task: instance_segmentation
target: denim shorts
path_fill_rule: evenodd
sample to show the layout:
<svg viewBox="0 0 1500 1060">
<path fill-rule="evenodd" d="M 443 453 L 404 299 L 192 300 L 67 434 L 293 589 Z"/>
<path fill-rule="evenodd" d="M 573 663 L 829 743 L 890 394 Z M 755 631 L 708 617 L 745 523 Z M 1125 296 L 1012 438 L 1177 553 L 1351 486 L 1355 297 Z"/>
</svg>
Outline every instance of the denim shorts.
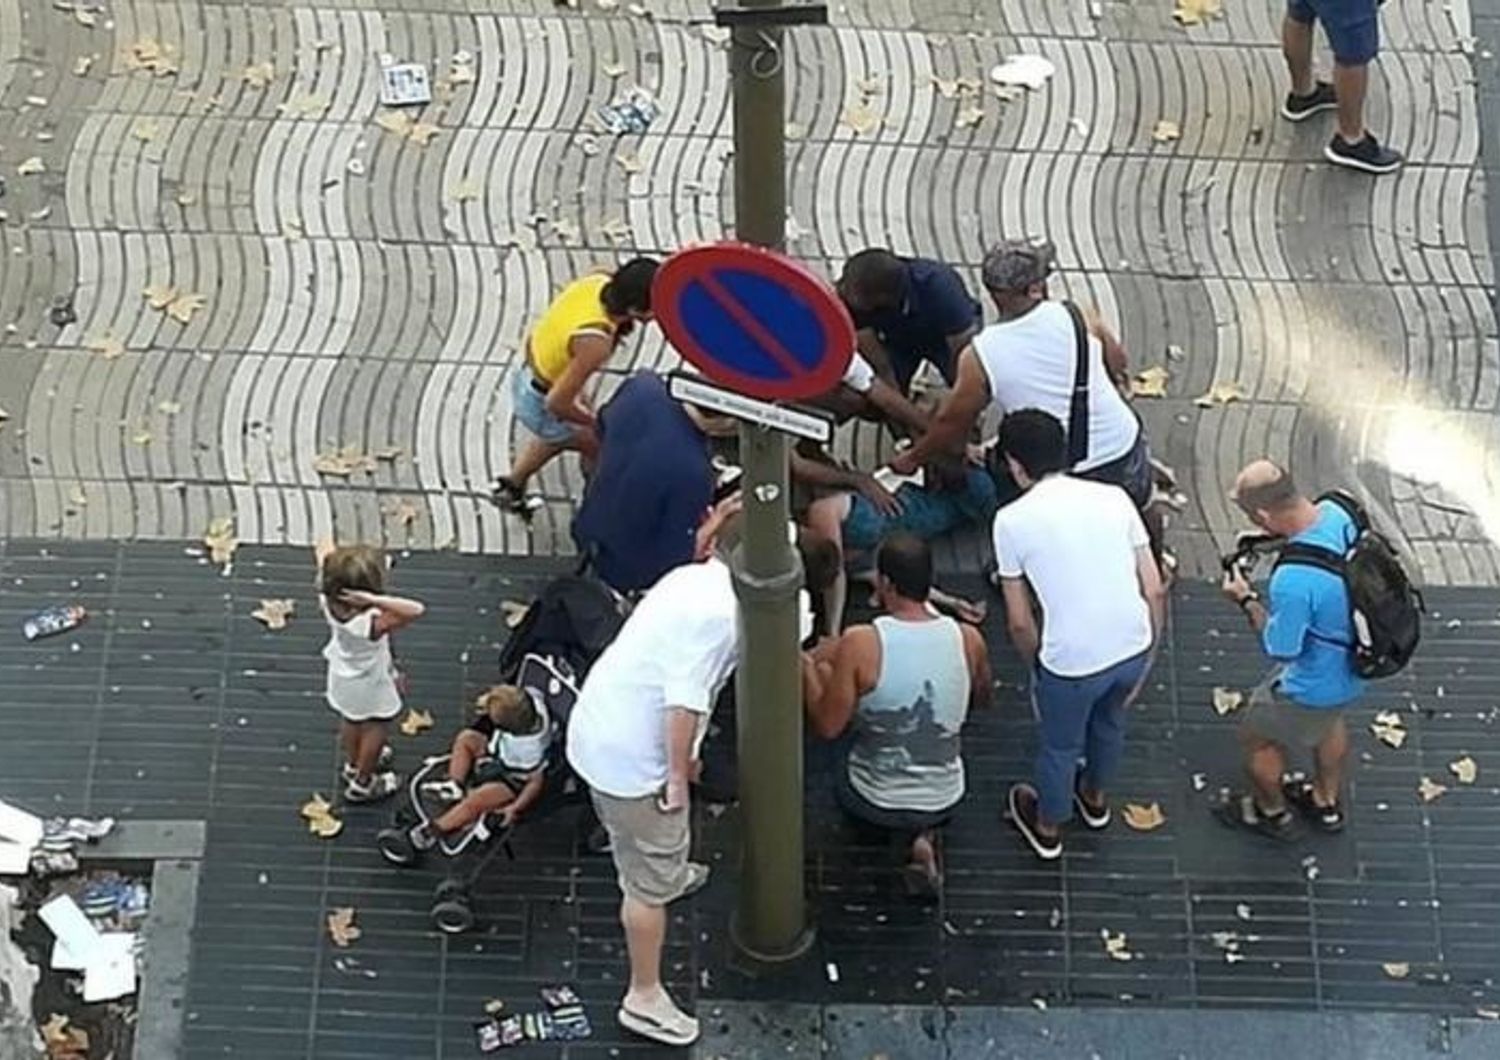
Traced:
<svg viewBox="0 0 1500 1060">
<path fill-rule="evenodd" d="M 1287 13 L 1292 20 L 1303 24 L 1322 23 L 1336 62 L 1345 66 L 1359 66 L 1367 64 L 1377 56 L 1379 44 L 1378 0 L 1288 0 Z"/>
<path fill-rule="evenodd" d="M 528 365 L 520 365 L 514 371 L 512 377 L 512 397 L 514 416 L 533 434 L 541 441 L 551 444 L 565 444 L 574 438 L 574 428 L 546 409 L 546 397 L 532 385 L 536 377 Z"/>
</svg>

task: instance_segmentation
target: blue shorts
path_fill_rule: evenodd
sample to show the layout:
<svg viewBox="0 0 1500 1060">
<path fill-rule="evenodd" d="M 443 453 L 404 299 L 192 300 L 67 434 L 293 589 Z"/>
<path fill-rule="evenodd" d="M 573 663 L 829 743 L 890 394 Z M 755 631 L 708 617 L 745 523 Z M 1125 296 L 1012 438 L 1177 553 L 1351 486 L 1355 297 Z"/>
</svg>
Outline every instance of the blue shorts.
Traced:
<svg viewBox="0 0 1500 1060">
<path fill-rule="evenodd" d="M 1379 41 L 1378 0 L 1288 0 L 1287 13 L 1292 20 L 1303 24 L 1322 23 L 1336 62 L 1344 66 L 1360 66 L 1368 64 L 1378 53 Z"/>
<path fill-rule="evenodd" d="M 536 377 L 528 365 L 522 364 L 514 370 L 512 378 L 512 397 L 514 416 L 534 435 L 543 442 L 556 445 L 568 443 L 574 438 L 574 428 L 549 411 L 546 406 L 546 397 L 532 384 Z"/>
</svg>

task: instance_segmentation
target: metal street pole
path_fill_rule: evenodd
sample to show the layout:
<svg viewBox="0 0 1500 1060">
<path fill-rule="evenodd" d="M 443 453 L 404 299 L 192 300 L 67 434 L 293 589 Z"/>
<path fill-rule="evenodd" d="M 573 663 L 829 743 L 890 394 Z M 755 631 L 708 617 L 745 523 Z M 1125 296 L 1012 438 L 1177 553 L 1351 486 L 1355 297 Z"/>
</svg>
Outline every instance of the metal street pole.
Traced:
<svg viewBox="0 0 1500 1060">
<path fill-rule="evenodd" d="M 801 957 L 813 940 L 806 913 L 804 885 L 803 715 L 800 674 L 797 597 L 801 582 L 801 563 L 788 540 L 789 441 L 783 433 L 744 423 L 739 430 L 745 501 L 742 541 L 733 558 L 734 581 L 742 612 L 742 655 L 737 677 L 739 792 L 744 824 L 738 908 L 730 926 L 737 953 L 754 965 L 774 964 Z M 786 219 L 784 30 L 776 14 L 783 0 L 738 0 L 730 57 L 733 89 L 736 232 L 741 241 L 781 251 Z"/>
</svg>

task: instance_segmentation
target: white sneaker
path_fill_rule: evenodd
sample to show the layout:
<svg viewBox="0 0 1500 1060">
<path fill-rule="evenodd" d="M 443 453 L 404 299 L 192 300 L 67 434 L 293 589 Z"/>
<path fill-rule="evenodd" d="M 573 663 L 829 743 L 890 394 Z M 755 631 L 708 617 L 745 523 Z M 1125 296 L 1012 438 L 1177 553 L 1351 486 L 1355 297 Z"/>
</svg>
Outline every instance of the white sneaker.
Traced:
<svg viewBox="0 0 1500 1060">
<path fill-rule="evenodd" d="M 377 769 L 386 770 L 390 768 L 394 760 L 394 752 L 390 746 L 386 745 L 381 751 L 377 763 Z M 357 777 L 357 772 L 354 766 L 347 761 L 341 765 L 341 779 L 347 784 L 352 783 Z"/>
<path fill-rule="evenodd" d="M 361 785 L 357 779 L 348 782 L 344 790 L 344 801 L 351 803 L 371 803 L 387 798 L 396 793 L 400 786 L 399 777 L 393 772 L 382 772 L 373 775 L 367 784 Z"/>
</svg>

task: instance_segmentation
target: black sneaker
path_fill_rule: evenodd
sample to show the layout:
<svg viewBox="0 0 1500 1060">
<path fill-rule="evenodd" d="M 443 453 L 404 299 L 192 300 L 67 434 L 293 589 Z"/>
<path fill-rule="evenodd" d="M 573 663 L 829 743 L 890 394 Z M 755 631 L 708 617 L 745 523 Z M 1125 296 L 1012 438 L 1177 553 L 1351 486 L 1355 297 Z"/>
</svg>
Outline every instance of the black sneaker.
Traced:
<svg viewBox="0 0 1500 1060">
<path fill-rule="evenodd" d="M 528 520 L 543 503 L 542 498 L 527 493 L 508 478 L 502 477 L 496 480 L 491 492 L 491 498 L 498 507 Z"/>
<path fill-rule="evenodd" d="M 1333 164 L 1376 175 L 1388 174 L 1399 168 L 1405 160 L 1401 153 L 1380 144 L 1372 134 L 1367 133 L 1359 142 L 1350 144 L 1336 133 L 1324 150 L 1325 158 Z"/>
<path fill-rule="evenodd" d="M 1325 82 L 1318 82 L 1310 93 L 1303 95 L 1288 93 L 1281 108 L 1281 115 L 1289 121 L 1301 122 L 1320 112 L 1337 109 L 1337 98 L 1332 84 Z"/>
<path fill-rule="evenodd" d="M 1038 796 L 1034 787 L 1026 782 L 1012 785 L 1007 800 L 1011 821 L 1039 858 L 1048 861 L 1058 859 L 1063 851 L 1062 839 L 1059 835 L 1047 836 L 1041 833 L 1038 826 Z"/>
</svg>

